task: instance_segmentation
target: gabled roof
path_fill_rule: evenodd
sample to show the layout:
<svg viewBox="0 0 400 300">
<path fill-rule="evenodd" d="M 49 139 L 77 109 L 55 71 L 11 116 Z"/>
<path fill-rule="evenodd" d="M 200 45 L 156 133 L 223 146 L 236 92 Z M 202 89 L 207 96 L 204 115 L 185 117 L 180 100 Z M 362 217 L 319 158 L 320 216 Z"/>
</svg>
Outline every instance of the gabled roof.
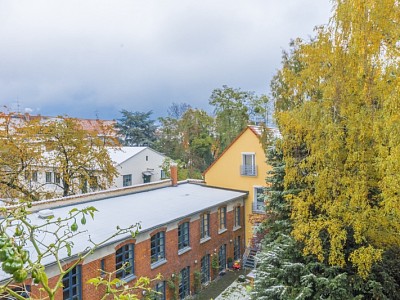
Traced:
<svg viewBox="0 0 400 300">
<path fill-rule="evenodd" d="M 203 175 L 205 175 L 212 166 L 224 155 L 239 138 L 248 130 L 249 130 L 256 135 L 257 138 L 260 138 L 262 134 L 263 127 L 254 125 L 248 125 L 247 127 L 243 129 L 241 133 L 230 143 L 218 157 L 218 158 L 214 160 L 210 166 L 203 172 Z"/>
<path fill-rule="evenodd" d="M 146 149 L 148 149 L 162 156 L 164 156 L 164 155 L 148 147 L 123 147 L 119 148 L 108 148 L 108 152 L 110 156 L 111 160 L 118 164 L 120 164 L 137 155 Z"/>
<path fill-rule="evenodd" d="M 121 147 L 120 149 L 118 148 L 108 148 L 108 152 L 110 156 L 111 160 L 118 164 L 120 164 L 132 157 L 136 155 L 145 149 L 147 148 L 145 147 Z"/>
</svg>

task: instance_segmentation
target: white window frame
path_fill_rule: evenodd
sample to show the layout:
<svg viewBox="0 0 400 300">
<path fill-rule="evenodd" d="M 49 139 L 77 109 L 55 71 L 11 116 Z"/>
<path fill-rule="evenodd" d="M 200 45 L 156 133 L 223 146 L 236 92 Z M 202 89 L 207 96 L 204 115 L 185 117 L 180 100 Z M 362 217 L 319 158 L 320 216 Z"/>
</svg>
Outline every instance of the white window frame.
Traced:
<svg viewBox="0 0 400 300">
<path fill-rule="evenodd" d="M 53 172 L 47 171 L 45 173 L 45 182 L 48 183 L 53 183 Z M 49 174 L 49 178 L 48 176 Z"/>
<path fill-rule="evenodd" d="M 244 176 L 257 176 L 256 153 L 255 155 L 255 152 L 242 152 L 241 154 L 242 158 L 241 169 L 241 175 Z M 245 158 L 246 156 L 250 156 L 252 157 L 252 161 L 251 168 L 249 169 L 245 166 L 251 166 L 245 164 Z"/>
<path fill-rule="evenodd" d="M 259 188 L 265 189 L 265 187 L 263 186 L 253 186 L 253 211 L 259 213 L 265 213 L 264 209 L 260 209 L 257 204 L 258 204 L 257 198 L 258 192 L 257 194 L 257 189 L 261 189 Z M 265 204 L 264 205 L 265 207 Z"/>
<path fill-rule="evenodd" d="M 132 186 L 132 174 L 124 174 L 122 177 L 123 185 L 122 183 L 123 187 Z M 125 180 L 126 176 L 128 178 L 130 175 L 130 184 L 125 184 Z"/>
</svg>

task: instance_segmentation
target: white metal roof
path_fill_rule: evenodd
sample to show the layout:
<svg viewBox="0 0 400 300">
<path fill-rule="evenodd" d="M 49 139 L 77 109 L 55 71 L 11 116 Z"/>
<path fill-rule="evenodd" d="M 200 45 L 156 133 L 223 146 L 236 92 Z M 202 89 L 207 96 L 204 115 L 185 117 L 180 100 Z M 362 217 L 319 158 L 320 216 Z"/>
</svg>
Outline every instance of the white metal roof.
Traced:
<svg viewBox="0 0 400 300">
<path fill-rule="evenodd" d="M 88 240 L 90 234 L 91 240 L 97 243 L 109 237 L 116 232 L 116 227 L 126 228 L 138 222 L 141 224 L 141 232 L 148 231 L 174 221 L 203 211 L 230 201 L 237 199 L 246 195 L 246 192 L 235 191 L 209 187 L 196 184 L 186 183 L 181 184 L 176 187 L 167 187 L 110 198 L 68 206 L 60 207 L 52 209 L 54 213 L 55 219 L 68 216 L 68 212 L 73 208 L 82 209 L 89 206 L 93 206 L 99 211 L 95 213 L 94 221 L 87 217 L 87 222 L 85 226 L 79 225 L 79 230 L 86 230 L 85 232 L 72 238 L 74 245 L 72 251 L 72 255 L 79 253 L 85 250 L 90 244 Z M 34 213 L 29 217 L 32 224 L 42 224 L 46 221 L 40 218 L 38 213 Z M 47 246 L 53 242 L 52 236 L 46 235 L 39 239 Z M 109 243 L 128 238 L 128 235 L 113 238 Z M 0 271 L 0 281 L 10 276 Z M 67 254 L 64 250 L 59 257 L 63 259 L 67 258 Z M 54 262 L 49 258 L 42 261 L 46 264 L 50 264 Z M 30 251 L 32 256 L 34 251 Z"/>
<path fill-rule="evenodd" d="M 118 164 L 120 164 L 130 158 L 136 155 L 148 147 L 121 147 L 120 149 L 114 148 L 109 148 L 107 149 L 110 156 L 111 160 Z"/>
</svg>

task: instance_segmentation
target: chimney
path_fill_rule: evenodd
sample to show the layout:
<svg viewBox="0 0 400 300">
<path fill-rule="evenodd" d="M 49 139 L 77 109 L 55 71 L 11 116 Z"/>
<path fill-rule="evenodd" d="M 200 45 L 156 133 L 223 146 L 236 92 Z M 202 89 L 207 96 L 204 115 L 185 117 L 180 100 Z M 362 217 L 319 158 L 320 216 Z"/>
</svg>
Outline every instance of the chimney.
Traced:
<svg viewBox="0 0 400 300">
<path fill-rule="evenodd" d="M 175 163 L 171 163 L 170 166 L 170 171 L 171 185 L 175 187 L 178 185 L 178 175 L 177 164 Z"/>
</svg>

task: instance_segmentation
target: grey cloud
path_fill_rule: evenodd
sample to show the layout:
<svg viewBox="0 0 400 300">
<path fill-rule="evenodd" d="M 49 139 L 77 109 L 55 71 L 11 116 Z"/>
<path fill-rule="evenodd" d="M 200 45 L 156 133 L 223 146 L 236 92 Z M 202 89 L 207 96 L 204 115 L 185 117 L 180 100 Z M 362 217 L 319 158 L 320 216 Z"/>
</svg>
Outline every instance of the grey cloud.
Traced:
<svg viewBox="0 0 400 300">
<path fill-rule="evenodd" d="M 110 0 L 50 0 L 22 1 L 2 0 L 0 4 L 0 37 L 2 44 L 0 51 L 0 101 L 4 104 L 16 103 L 17 98 L 23 107 L 31 107 L 43 114 L 57 115 L 62 114 L 93 117 L 96 110 L 103 118 L 116 118 L 120 109 L 148 111 L 153 110 L 157 116 L 163 114 L 170 103 L 186 101 L 197 107 L 206 108 L 211 90 L 225 84 L 267 94 L 270 80 L 280 64 L 281 52 L 288 44 L 291 38 L 311 36 L 313 27 L 327 22 L 330 14 L 330 0 L 287 0 L 283 1 L 261 0 L 216 1 L 172 0 L 168 1 Z"/>
</svg>

